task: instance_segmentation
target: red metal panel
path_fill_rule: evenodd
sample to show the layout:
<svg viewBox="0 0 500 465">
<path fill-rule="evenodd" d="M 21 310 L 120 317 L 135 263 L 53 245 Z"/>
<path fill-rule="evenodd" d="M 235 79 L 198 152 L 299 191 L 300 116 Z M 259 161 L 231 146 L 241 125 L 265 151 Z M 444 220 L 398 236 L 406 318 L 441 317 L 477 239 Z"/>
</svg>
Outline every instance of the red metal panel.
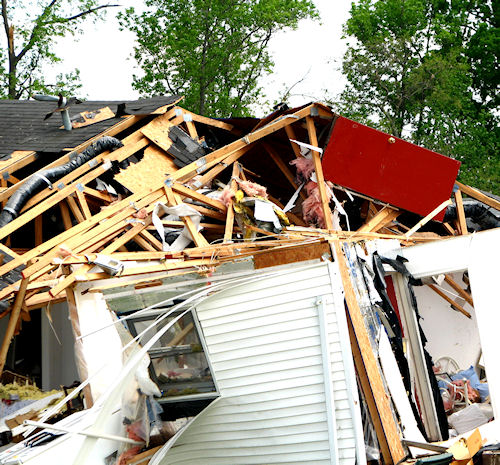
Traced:
<svg viewBox="0 0 500 465">
<path fill-rule="evenodd" d="M 343 117 L 338 117 L 322 160 L 325 179 L 373 198 L 403 209 L 425 216 L 444 201 L 450 198 L 455 180 L 460 166 L 460 162 Z M 434 218 L 441 221 L 444 215 L 443 211 Z"/>
</svg>

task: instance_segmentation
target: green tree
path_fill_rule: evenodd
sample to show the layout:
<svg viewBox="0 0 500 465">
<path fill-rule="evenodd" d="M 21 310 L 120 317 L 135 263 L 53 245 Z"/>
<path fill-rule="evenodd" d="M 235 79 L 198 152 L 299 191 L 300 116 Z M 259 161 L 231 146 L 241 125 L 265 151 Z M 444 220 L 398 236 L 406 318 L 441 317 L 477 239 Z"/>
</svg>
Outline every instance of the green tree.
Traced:
<svg viewBox="0 0 500 465">
<path fill-rule="evenodd" d="M 260 92 L 258 78 L 272 71 L 273 62 L 267 49 L 269 41 L 277 31 L 287 28 L 296 28 L 299 20 L 306 18 L 318 18 L 318 13 L 310 0 L 146 0 L 147 11 L 137 14 L 132 7 L 120 16 L 122 26 L 136 32 L 138 45 L 135 49 L 135 57 L 144 74 L 133 78 L 133 86 L 145 96 L 169 93 L 185 95 L 184 106 L 198 113 L 213 116 L 247 115 L 251 104 L 258 100 Z"/>
<path fill-rule="evenodd" d="M 52 51 L 52 47 L 58 38 L 74 34 L 81 31 L 79 26 L 89 17 L 98 18 L 103 10 L 116 5 L 105 4 L 101 5 L 95 0 L 1 0 L 0 10 L 4 36 L 0 44 L 0 98 L 20 99 L 30 97 L 33 93 L 40 92 L 58 93 L 60 90 L 70 94 L 80 87 L 78 70 L 56 76 L 57 84 L 52 86 L 47 83 L 43 73 L 44 66 L 55 64 L 61 61 Z"/>
<path fill-rule="evenodd" d="M 350 42 L 343 63 L 343 71 L 349 82 L 340 98 L 341 111 L 352 117 L 462 161 L 461 180 L 496 193 L 500 193 L 500 158 L 498 154 L 499 131 L 498 126 L 498 91 L 499 75 L 498 58 L 500 43 L 498 0 L 361 0 L 351 6 L 351 16 L 343 29 Z"/>
</svg>

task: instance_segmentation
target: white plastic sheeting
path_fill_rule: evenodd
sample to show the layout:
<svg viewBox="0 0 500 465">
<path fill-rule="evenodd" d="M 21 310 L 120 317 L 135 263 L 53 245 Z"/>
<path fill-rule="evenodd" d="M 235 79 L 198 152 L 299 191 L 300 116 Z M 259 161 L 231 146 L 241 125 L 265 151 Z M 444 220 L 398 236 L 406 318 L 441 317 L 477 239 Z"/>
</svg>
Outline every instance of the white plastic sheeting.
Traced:
<svg viewBox="0 0 500 465">
<path fill-rule="evenodd" d="M 365 459 L 358 400 L 347 331 L 340 279 L 333 264 L 323 263 L 315 266 L 288 268 L 279 274 L 247 282 L 222 291 L 198 304 L 196 309 L 221 397 L 194 420 L 169 448 L 160 460 L 152 459 L 152 464 L 171 465 L 305 464 L 328 464 L 353 465 L 359 452 L 358 463 L 365 463 Z M 325 366 L 331 370 L 325 373 Z"/>
</svg>

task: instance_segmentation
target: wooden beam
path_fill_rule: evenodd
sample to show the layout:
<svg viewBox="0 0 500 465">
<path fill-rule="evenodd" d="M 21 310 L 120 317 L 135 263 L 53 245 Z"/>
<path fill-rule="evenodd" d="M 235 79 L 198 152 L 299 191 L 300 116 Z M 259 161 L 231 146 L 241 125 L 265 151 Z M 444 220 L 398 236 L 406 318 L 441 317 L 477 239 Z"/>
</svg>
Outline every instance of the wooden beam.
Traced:
<svg viewBox="0 0 500 465">
<path fill-rule="evenodd" d="M 299 110 L 295 113 L 286 118 L 281 118 L 249 134 L 244 137 L 233 142 L 211 153 L 206 155 L 173 173 L 170 177 L 172 180 L 183 181 L 190 179 L 195 175 L 200 173 L 200 170 L 207 170 L 223 160 L 238 150 L 245 147 L 258 140 L 277 131 L 310 114 L 310 112 L 314 105 L 310 105 Z"/>
<path fill-rule="evenodd" d="M 319 153 L 315 150 L 311 150 L 315 168 L 317 183 L 321 200 L 323 213 L 325 218 L 325 222 L 327 230 L 333 230 L 333 219 L 326 193 L 325 182 Z M 313 118 L 307 115 L 306 122 L 310 144 L 319 148 Z"/>
<path fill-rule="evenodd" d="M 484 194 L 479 190 L 467 185 L 461 183 L 457 181 L 456 182 L 461 192 L 495 209 L 500 211 L 500 203 L 499 201 Z"/>
<path fill-rule="evenodd" d="M 66 202 L 67 202 L 70 209 L 73 214 L 78 222 L 81 223 L 86 219 L 83 215 L 73 196 L 71 195 L 66 198 Z"/>
<path fill-rule="evenodd" d="M 232 197 L 229 201 L 229 204 L 227 208 L 227 214 L 225 227 L 224 231 L 223 242 L 224 243 L 232 242 L 233 231 L 234 225 L 234 214 L 233 201 Z M 239 176 L 240 170 L 237 162 L 233 162 L 232 178 L 236 178 Z M 237 188 L 235 179 L 231 179 L 229 185 L 232 192 L 236 192 Z"/>
<path fill-rule="evenodd" d="M 449 296 L 436 286 L 428 283 L 428 287 L 432 289 L 435 293 L 439 295 L 445 300 L 454 308 L 460 312 L 468 318 L 471 318 L 471 314 L 468 312 L 461 306 L 455 302 Z"/>
<path fill-rule="evenodd" d="M 89 219 L 93 216 L 92 215 L 88 206 L 87 200 L 86 200 L 85 196 L 80 189 L 81 188 L 77 188 L 76 193 L 81 209 L 85 218 L 85 219 Z"/>
<path fill-rule="evenodd" d="M 173 191 L 181 195 L 181 196 L 190 198 L 196 200 L 214 208 L 222 212 L 226 212 L 227 208 L 222 202 L 216 199 L 213 199 L 207 196 L 187 187 L 182 184 L 175 182 L 171 187 Z"/>
<path fill-rule="evenodd" d="M 454 195 L 456 206 L 456 211 L 459 228 L 460 235 L 467 235 L 468 231 L 467 226 L 463 203 L 462 195 L 460 190 L 454 191 Z"/>
<path fill-rule="evenodd" d="M 401 442 L 399 432 L 393 416 L 389 400 L 389 395 L 385 388 L 371 344 L 362 313 L 358 303 L 351 279 L 350 273 L 346 263 L 341 244 L 334 240 L 332 246 L 343 284 L 345 300 L 348 314 L 348 321 L 351 331 L 351 341 L 356 369 L 361 382 L 362 389 L 370 411 L 370 415 L 374 423 L 378 440 L 385 464 L 397 464 L 405 455 Z"/>
<path fill-rule="evenodd" d="M 59 206 L 65 230 L 70 230 L 73 226 L 69 212 L 69 210 L 67 204 L 63 201 L 59 203 Z"/>
<path fill-rule="evenodd" d="M 472 298 L 470 294 L 465 290 L 455 281 L 454 281 L 452 277 L 448 275 L 445 275 L 445 281 L 457 292 L 458 292 L 461 297 L 465 299 L 467 303 L 473 307 L 474 307 L 473 299 Z"/>
<path fill-rule="evenodd" d="M 291 141 L 293 140 L 297 140 L 297 138 L 294 130 L 292 125 L 290 125 L 285 127 L 285 130 L 290 142 L 293 151 L 296 157 L 297 158 L 298 158 L 302 157 L 299 146 L 295 143 Z"/>
<path fill-rule="evenodd" d="M 424 225 L 430 221 L 440 212 L 448 206 L 452 204 L 452 201 L 449 199 L 443 202 L 426 216 L 421 220 L 412 228 L 404 234 L 404 238 L 408 238 L 419 229 Z"/>
<path fill-rule="evenodd" d="M 387 206 L 384 206 L 379 212 L 357 230 L 357 232 L 375 232 L 385 226 L 391 222 L 400 215 L 400 211 Z"/>
<path fill-rule="evenodd" d="M 222 161 L 217 164 L 211 169 L 201 176 L 198 182 L 200 187 L 206 185 L 210 182 L 219 174 L 225 169 L 240 158 L 254 147 L 252 144 L 248 146 L 243 148 L 236 151 Z"/>
<path fill-rule="evenodd" d="M 282 159 L 274 149 L 273 147 L 266 143 L 262 143 L 264 147 L 271 157 L 275 163 L 283 173 L 294 190 L 299 189 L 295 181 L 295 177 L 290 170 L 288 166 L 284 163 Z M 307 197 L 303 189 L 300 192 L 301 197 L 305 200 Z"/>
<path fill-rule="evenodd" d="M 20 288 L 16 296 L 11 312 L 9 320 L 3 341 L 2 345 L 0 349 L 0 374 L 2 373 L 4 368 L 10 344 L 15 332 L 17 326 L 24 301 L 24 299 L 29 281 L 29 277 L 21 281 Z"/>
<path fill-rule="evenodd" d="M 192 218 L 188 216 L 184 216 L 180 218 L 184 223 L 197 247 L 204 247 L 209 245 L 205 238 L 200 234 L 193 222 Z M 180 196 L 169 187 L 165 186 L 165 191 L 167 198 L 169 204 L 173 206 L 179 205 L 181 202 Z"/>
<path fill-rule="evenodd" d="M 42 214 L 38 216 L 37 216 L 34 221 L 35 231 L 35 246 L 39 246 L 43 241 L 43 215 Z"/>
</svg>

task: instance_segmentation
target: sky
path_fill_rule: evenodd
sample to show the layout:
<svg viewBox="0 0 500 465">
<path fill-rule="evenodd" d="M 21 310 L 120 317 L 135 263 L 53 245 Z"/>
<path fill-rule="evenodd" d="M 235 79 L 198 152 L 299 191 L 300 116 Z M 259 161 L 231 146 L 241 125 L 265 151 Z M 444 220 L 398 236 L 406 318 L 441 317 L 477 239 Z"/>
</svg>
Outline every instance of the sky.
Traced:
<svg viewBox="0 0 500 465">
<path fill-rule="evenodd" d="M 272 102 L 278 100 L 290 86 L 300 81 L 292 90 L 288 103 L 295 106 L 314 100 L 323 101 L 328 97 L 333 98 L 342 90 L 345 81 L 340 72 L 340 63 L 346 47 L 345 41 L 341 39 L 343 25 L 348 17 L 351 0 L 314 0 L 321 17 L 321 22 L 306 20 L 301 21 L 297 30 L 282 31 L 272 38 L 269 45 L 275 63 L 274 72 L 262 80 L 266 100 Z M 62 66 L 53 71 L 61 72 L 79 68 L 83 85 L 82 96 L 90 100 L 117 100 L 138 98 L 139 94 L 131 87 L 132 75 L 140 73 L 132 56 L 135 38 L 130 31 L 119 31 L 114 11 L 109 13 L 105 21 L 96 24 L 88 23 L 76 42 L 67 38 L 59 42 L 55 51 L 64 61 Z M 136 0 L 122 0 L 121 5 L 127 6 L 133 3 L 136 8 L 141 3 Z"/>
</svg>

